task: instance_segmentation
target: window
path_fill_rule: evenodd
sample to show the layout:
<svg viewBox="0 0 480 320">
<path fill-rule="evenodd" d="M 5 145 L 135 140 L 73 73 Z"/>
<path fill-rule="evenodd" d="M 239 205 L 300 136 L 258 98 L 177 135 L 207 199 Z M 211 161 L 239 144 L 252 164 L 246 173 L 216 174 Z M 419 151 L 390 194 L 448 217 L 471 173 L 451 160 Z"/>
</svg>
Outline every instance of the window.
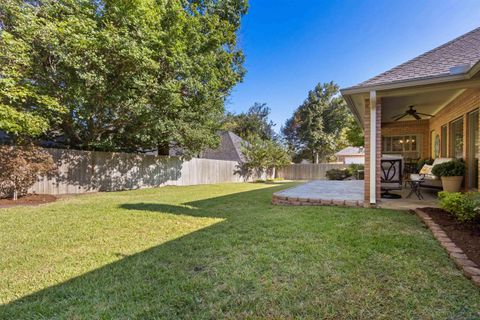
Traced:
<svg viewBox="0 0 480 320">
<path fill-rule="evenodd" d="M 402 135 L 400 136 L 386 136 L 382 137 L 382 151 L 385 153 L 417 153 L 419 144 L 419 135 Z"/>
<path fill-rule="evenodd" d="M 463 118 L 454 121 L 450 123 L 450 157 L 461 158 L 463 157 L 463 145 L 464 141 L 463 130 Z"/>
<path fill-rule="evenodd" d="M 467 160 L 469 171 L 468 169 L 468 173 L 469 188 L 474 189 L 478 189 L 478 160 L 480 156 L 479 151 L 479 145 L 480 147 L 479 138 L 479 110 L 472 112 L 468 115 L 469 130 L 469 134 L 468 145 L 469 155 Z"/>
<path fill-rule="evenodd" d="M 447 125 L 445 125 L 441 127 L 441 157 L 447 157 Z"/>
</svg>

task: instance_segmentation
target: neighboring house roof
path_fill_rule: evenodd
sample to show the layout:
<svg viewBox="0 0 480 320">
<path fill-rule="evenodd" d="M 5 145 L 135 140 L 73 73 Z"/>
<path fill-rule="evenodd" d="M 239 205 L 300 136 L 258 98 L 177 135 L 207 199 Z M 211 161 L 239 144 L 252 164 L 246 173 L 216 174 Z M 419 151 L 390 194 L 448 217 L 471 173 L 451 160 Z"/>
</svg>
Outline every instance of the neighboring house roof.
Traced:
<svg viewBox="0 0 480 320">
<path fill-rule="evenodd" d="M 221 160 L 225 160 L 241 162 L 245 162 L 246 158 L 242 152 L 242 144 L 247 143 L 242 138 L 232 132 L 223 131 L 218 133 L 221 139 L 220 143 L 217 149 L 207 149 L 202 152 L 201 158 Z"/>
<path fill-rule="evenodd" d="M 369 87 L 407 81 L 418 80 L 457 75 L 466 75 L 475 69 L 475 73 L 479 67 L 480 55 L 480 28 L 477 28 L 451 41 L 421 55 L 387 71 L 380 74 L 353 87 L 343 89 L 342 91 L 346 91 L 357 88 Z"/>
<path fill-rule="evenodd" d="M 365 156 L 364 147 L 347 147 L 336 153 L 335 152 L 335 156 L 339 157 L 340 156 Z"/>
</svg>

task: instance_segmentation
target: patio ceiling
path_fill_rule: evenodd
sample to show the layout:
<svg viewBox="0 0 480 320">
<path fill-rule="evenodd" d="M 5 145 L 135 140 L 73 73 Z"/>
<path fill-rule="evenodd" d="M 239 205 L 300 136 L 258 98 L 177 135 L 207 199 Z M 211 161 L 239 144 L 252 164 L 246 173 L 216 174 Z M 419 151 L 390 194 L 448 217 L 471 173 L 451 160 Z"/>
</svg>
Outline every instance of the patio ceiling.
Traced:
<svg viewBox="0 0 480 320">
<path fill-rule="evenodd" d="M 432 114 L 434 115 L 465 90 L 451 89 L 431 93 L 431 92 L 397 96 L 389 96 L 382 98 L 382 122 L 393 122 L 393 117 L 406 111 L 410 106 L 414 106 L 414 109 L 421 113 Z M 398 121 L 408 121 L 415 120 L 412 116 L 407 116 Z M 421 116 L 425 119 L 428 119 L 428 117 Z"/>
<path fill-rule="evenodd" d="M 471 79 L 441 83 L 431 83 L 427 85 L 393 88 L 377 88 L 376 93 L 377 98 L 382 98 L 382 122 L 391 122 L 393 116 L 401 113 L 407 110 L 409 106 L 413 105 L 418 112 L 430 114 L 435 114 L 467 89 L 480 86 L 480 74 Z M 341 92 L 356 117 L 358 122 L 363 125 L 365 110 L 365 99 L 369 98 L 369 91 L 349 93 Z M 406 117 L 399 121 L 405 121 L 414 120 L 411 117 Z"/>
</svg>

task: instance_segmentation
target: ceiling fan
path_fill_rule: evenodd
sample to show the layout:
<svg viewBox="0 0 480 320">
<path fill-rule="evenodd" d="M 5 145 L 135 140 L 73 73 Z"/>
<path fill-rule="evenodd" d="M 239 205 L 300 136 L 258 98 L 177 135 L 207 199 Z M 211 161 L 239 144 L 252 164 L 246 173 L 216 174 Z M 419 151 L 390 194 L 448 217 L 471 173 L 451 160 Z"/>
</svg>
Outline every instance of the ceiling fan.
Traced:
<svg viewBox="0 0 480 320">
<path fill-rule="evenodd" d="M 408 107 L 410 108 L 406 111 L 404 113 L 393 116 L 392 119 L 394 119 L 394 121 L 398 121 L 403 118 L 407 116 L 411 116 L 413 117 L 417 120 L 421 120 L 422 119 L 421 115 L 422 116 L 434 117 L 434 115 L 423 113 L 418 112 L 415 110 L 413 105 Z"/>
</svg>

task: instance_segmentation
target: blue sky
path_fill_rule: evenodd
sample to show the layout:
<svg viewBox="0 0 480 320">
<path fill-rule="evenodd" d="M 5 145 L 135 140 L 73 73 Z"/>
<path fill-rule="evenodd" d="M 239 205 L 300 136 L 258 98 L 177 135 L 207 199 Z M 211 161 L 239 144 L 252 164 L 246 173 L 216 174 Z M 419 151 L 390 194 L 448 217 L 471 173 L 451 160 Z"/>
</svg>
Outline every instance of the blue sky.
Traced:
<svg viewBox="0 0 480 320">
<path fill-rule="evenodd" d="M 342 87 L 351 86 L 393 67 L 475 28 L 480 26 L 480 0 L 385 0 L 369 1 L 355 0 L 343 1 L 305 0 L 250 0 L 250 8 L 248 14 L 242 19 L 242 26 L 239 36 L 239 43 L 245 54 L 247 74 L 243 82 L 235 87 L 226 104 L 227 111 L 239 112 L 244 111 L 255 102 L 266 102 L 272 110 L 271 118 L 277 124 L 276 128 L 277 132 L 285 121 L 307 96 L 307 92 L 320 82 L 334 81 Z"/>
</svg>

